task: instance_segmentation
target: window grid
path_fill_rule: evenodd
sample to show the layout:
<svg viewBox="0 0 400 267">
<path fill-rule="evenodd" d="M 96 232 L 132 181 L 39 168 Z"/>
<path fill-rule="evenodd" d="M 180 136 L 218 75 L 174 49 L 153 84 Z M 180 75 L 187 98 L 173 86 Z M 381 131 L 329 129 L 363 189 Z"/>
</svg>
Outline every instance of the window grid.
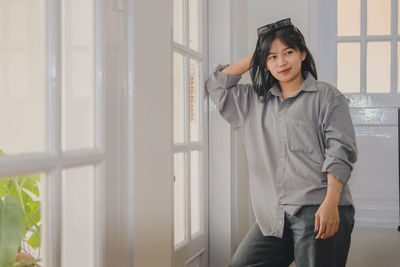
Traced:
<svg viewBox="0 0 400 267">
<path fill-rule="evenodd" d="M 96 207 L 94 212 L 96 239 L 94 251 L 94 266 L 102 266 L 104 236 L 103 231 L 104 223 L 102 211 L 104 207 L 104 191 L 103 184 L 105 172 L 105 164 L 106 154 L 104 150 L 105 138 L 105 105 L 104 90 L 102 85 L 103 61 L 103 8 L 104 4 L 102 0 L 96 2 L 94 9 L 96 20 L 95 26 L 96 58 L 96 77 L 95 84 L 96 96 L 95 100 L 96 120 L 96 148 L 75 150 L 63 152 L 61 144 L 61 58 L 61 30 L 62 18 L 61 13 L 62 5 L 59 1 L 50 0 L 44 1 L 45 17 L 41 18 L 41 24 L 46 25 L 46 60 L 47 78 L 46 85 L 47 97 L 46 101 L 47 107 L 46 151 L 39 153 L 23 154 L 12 156 L 4 156 L 0 158 L 0 177 L 40 172 L 46 175 L 46 198 L 43 204 L 46 215 L 43 219 L 42 242 L 43 254 L 41 254 L 41 266 L 61 266 L 62 198 L 61 169 L 83 166 L 96 165 L 95 171 L 97 178 L 94 186 Z"/>
<path fill-rule="evenodd" d="M 367 35 L 367 0 L 360 0 L 361 17 L 360 30 L 360 36 L 338 36 L 337 22 L 335 25 L 336 38 L 335 39 L 336 43 L 335 50 L 335 58 L 338 59 L 337 50 L 337 43 L 354 42 L 360 42 L 360 93 L 363 94 L 367 93 L 367 83 L 366 79 L 367 69 L 367 46 L 368 42 L 388 41 L 391 45 L 390 50 L 391 61 L 390 72 L 390 93 L 393 94 L 397 93 L 400 88 L 397 87 L 398 79 L 397 75 L 398 63 L 397 44 L 400 40 L 400 36 L 398 33 L 398 0 L 391 0 L 391 35 Z M 336 3 L 335 17 L 338 18 L 338 3 Z M 336 83 L 338 79 L 337 67 L 336 69 L 335 78 L 336 76 Z"/>
<path fill-rule="evenodd" d="M 184 143 L 173 143 L 173 154 L 184 152 L 184 159 L 185 169 L 184 176 L 185 214 L 186 218 L 185 235 L 184 241 L 174 245 L 176 250 L 190 242 L 191 238 L 191 185 L 190 181 L 191 167 L 191 151 L 199 151 L 200 155 L 205 150 L 205 146 L 203 132 L 203 116 L 204 112 L 202 102 L 204 97 L 203 92 L 200 88 L 203 83 L 203 58 L 204 60 L 202 41 L 201 37 L 202 29 L 201 16 L 202 8 L 201 1 L 195 1 L 198 6 L 199 21 L 198 22 L 199 27 L 198 31 L 200 36 L 199 51 L 194 50 L 190 47 L 189 24 L 189 0 L 177 0 L 182 2 L 182 11 L 183 23 L 182 28 L 183 44 L 173 41 L 173 53 L 177 53 L 183 57 L 183 75 L 184 109 Z M 193 85 L 199 91 L 198 95 L 200 100 L 198 112 L 199 118 L 199 142 L 191 142 L 191 129 L 190 125 L 191 119 L 191 114 L 195 105 L 192 101 L 190 93 Z M 196 74 L 198 77 L 198 89 L 195 84 L 190 84 L 197 79 L 191 77 L 190 64 L 190 60 L 198 62 L 198 70 Z M 204 210 L 203 203 L 201 201 L 201 209 Z M 205 165 L 200 165 L 200 169 Z M 200 176 L 201 181 L 204 176 Z M 204 223 L 202 218 L 201 224 Z M 201 160 L 199 164 L 203 164 Z M 202 217 L 204 216 L 202 211 Z M 198 101 L 195 97 L 194 99 Z"/>
</svg>

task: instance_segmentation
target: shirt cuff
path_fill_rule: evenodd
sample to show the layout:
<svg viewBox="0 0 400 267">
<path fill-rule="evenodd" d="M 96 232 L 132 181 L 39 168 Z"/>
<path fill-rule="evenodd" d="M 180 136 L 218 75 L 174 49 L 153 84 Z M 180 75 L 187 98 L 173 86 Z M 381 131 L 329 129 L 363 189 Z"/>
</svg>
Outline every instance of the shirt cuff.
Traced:
<svg viewBox="0 0 400 267">
<path fill-rule="evenodd" d="M 328 167 L 325 166 L 325 162 L 322 171 L 323 173 L 327 174 L 327 172 L 329 172 L 333 174 L 342 184 L 343 186 L 347 183 L 349 179 L 351 174 L 351 170 L 349 166 L 347 164 L 343 163 L 333 162 L 335 163 L 331 163 Z"/>
<path fill-rule="evenodd" d="M 241 78 L 242 75 L 232 74 L 222 72 L 221 70 L 230 65 L 231 64 L 219 64 L 214 70 L 214 81 L 218 83 L 222 88 L 226 89 L 230 88 L 234 86 L 238 83 Z"/>
</svg>

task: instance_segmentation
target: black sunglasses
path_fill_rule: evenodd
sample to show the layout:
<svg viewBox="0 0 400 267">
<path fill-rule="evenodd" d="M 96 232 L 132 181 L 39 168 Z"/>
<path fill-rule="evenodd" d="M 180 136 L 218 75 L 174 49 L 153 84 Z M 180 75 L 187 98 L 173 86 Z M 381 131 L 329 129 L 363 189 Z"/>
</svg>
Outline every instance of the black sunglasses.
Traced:
<svg viewBox="0 0 400 267">
<path fill-rule="evenodd" d="M 257 33 L 258 37 L 262 34 L 268 33 L 274 30 L 289 26 L 294 26 L 291 21 L 290 18 L 288 18 L 272 23 L 268 24 L 257 29 Z"/>
</svg>

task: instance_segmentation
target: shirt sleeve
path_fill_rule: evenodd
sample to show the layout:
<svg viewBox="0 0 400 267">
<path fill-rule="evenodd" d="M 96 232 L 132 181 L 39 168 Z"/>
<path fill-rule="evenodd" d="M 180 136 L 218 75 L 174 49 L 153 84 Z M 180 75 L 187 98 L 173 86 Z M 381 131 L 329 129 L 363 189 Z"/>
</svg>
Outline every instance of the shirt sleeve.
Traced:
<svg viewBox="0 0 400 267">
<path fill-rule="evenodd" d="M 211 98 L 212 102 L 216 105 L 219 112 L 225 120 L 229 122 L 234 129 L 242 127 L 248 115 L 251 106 L 251 102 L 253 91 L 251 84 L 237 84 L 241 78 L 241 75 L 230 74 L 220 71 L 230 64 L 223 65 L 219 64 L 214 70 L 209 79 L 206 81 L 205 86 Z"/>
<path fill-rule="evenodd" d="M 328 172 L 332 173 L 344 186 L 347 183 L 353 169 L 353 165 L 357 160 L 357 149 L 355 131 L 350 115 L 348 103 L 346 97 L 343 95 L 339 95 L 330 100 L 321 113 L 322 121 L 322 127 L 324 135 L 325 147 L 325 159 L 322 168 L 322 172 L 326 174 Z"/>
</svg>

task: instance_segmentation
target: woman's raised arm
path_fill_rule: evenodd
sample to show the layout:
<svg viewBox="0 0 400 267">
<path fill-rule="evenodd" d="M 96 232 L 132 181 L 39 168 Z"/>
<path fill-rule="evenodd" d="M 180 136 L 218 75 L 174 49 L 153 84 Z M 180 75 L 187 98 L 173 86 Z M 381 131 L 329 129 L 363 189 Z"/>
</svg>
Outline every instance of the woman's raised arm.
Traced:
<svg viewBox="0 0 400 267">
<path fill-rule="evenodd" d="M 241 75 L 247 71 L 249 70 L 252 56 L 253 56 L 253 53 L 248 56 L 239 60 L 232 64 L 222 70 L 222 72 L 230 74 Z"/>
<path fill-rule="evenodd" d="M 248 70 L 252 55 L 246 57 L 230 65 L 231 64 L 218 65 L 211 74 L 208 80 L 206 81 L 205 86 L 212 100 L 217 107 L 217 109 L 224 118 L 231 124 L 234 129 L 240 128 L 248 116 L 253 99 L 252 84 L 238 84 L 242 74 Z"/>
</svg>

